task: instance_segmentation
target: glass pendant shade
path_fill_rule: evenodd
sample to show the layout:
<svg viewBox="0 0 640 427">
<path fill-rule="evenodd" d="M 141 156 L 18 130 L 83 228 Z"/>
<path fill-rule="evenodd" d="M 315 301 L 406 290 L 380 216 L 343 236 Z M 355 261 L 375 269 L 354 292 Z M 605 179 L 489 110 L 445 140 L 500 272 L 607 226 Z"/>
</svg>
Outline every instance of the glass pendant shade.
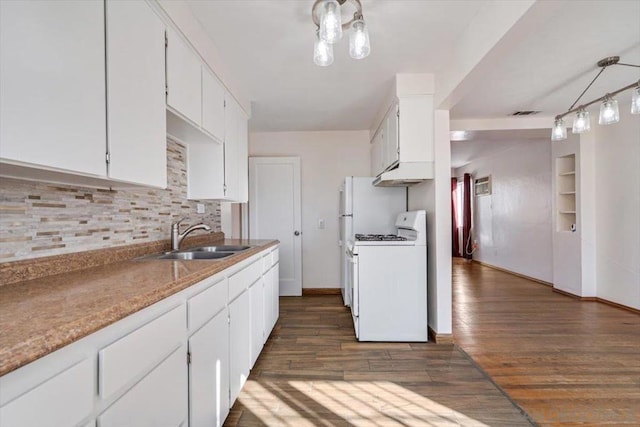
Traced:
<svg viewBox="0 0 640 427">
<path fill-rule="evenodd" d="M 577 112 L 573 122 L 572 132 L 578 134 L 586 132 L 590 130 L 590 119 L 589 112 L 583 109 Z"/>
<path fill-rule="evenodd" d="M 614 99 L 607 96 L 603 102 L 600 107 L 599 119 L 598 123 L 601 125 L 606 125 L 619 122 L 620 118 L 619 114 L 618 101 Z"/>
<path fill-rule="evenodd" d="M 559 141 L 567 139 L 567 130 L 563 119 L 556 119 L 552 131 L 551 140 L 554 141 Z"/>
<path fill-rule="evenodd" d="M 320 38 L 325 41 L 332 44 L 335 43 L 342 38 L 342 22 L 340 6 L 336 0 L 324 0 L 320 7 Z"/>
<path fill-rule="evenodd" d="M 640 85 L 633 89 L 632 95 L 631 110 L 631 114 L 640 114 Z"/>
<path fill-rule="evenodd" d="M 314 45 L 314 63 L 319 66 L 328 66 L 332 64 L 334 59 L 333 50 L 333 46 L 329 43 L 321 39 L 318 34 L 316 38 Z"/>
<path fill-rule="evenodd" d="M 352 22 L 349 44 L 349 52 L 351 57 L 355 59 L 362 59 L 368 56 L 370 52 L 370 45 L 368 29 L 363 19 L 359 19 Z"/>
</svg>

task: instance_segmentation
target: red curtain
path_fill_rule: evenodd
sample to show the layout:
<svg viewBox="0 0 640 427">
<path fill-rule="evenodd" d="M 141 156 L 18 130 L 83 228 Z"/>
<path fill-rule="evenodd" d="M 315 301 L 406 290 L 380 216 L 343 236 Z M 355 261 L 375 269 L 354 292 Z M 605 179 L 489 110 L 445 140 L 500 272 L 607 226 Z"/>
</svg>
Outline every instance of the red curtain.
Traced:
<svg viewBox="0 0 640 427">
<path fill-rule="evenodd" d="M 465 172 L 463 179 L 464 184 L 463 205 L 463 257 L 468 259 L 472 259 L 472 255 L 468 253 L 467 249 L 467 245 L 470 234 L 471 228 L 471 184 L 472 182 L 471 175 Z"/>
<path fill-rule="evenodd" d="M 457 178 L 453 177 L 451 179 L 451 200 L 452 237 L 452 256 L 456 257 L 460 256 L 459 245 L 459 236 L 457 224 L 458 209 L 457 202 L 457 187 L 458 183 Z"/>
</svg>

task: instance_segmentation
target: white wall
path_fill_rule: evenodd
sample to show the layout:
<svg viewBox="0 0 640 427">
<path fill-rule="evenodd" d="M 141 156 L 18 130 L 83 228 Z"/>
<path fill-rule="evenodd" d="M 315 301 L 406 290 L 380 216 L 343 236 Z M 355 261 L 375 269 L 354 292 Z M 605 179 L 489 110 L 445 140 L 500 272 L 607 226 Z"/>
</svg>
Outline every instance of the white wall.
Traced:
<svg viewBox="0 0 640 427">
<path fill-rule="evenodd" d="M 551 142 L 547 139 L 539 140 L 513 141 L 513 147 L 489 157 L 477 159 L 466 165 L 455 170 L 455 177 L 462 177 L 464 173 L 470 173 L 474 178 L 491 175 L 492 181 L 492 194 L 487 196 L 472 197 L 472 204 L 475 200 L 474 229 L 474 236 L 478 241 L 478 250 L 474 255 L 474 259 L 492 265 L 548 282 L 553 282 L 552 210 Z"/>
<path fill-rule="evenodd" d="M 302 238 L 303 288 L 340 288 L 340 267 L 338 243 L 339 230 L 338 225 L 339 195 L 338 190 L 345 176 L 369 176 L 370 163 L 369 131 L 359 131 L 287 132 L 258 132 L 249 134 L 249 156 L 298 156 L 301 160 Z M 318 219 L 325 219 L 325 229 L 318 229 Z"/>
<path fill-rule="evenodd" d="M 640 116 L 634 116 L 629 113 L 629 103 L 620 100 L 620 123 L 600 127 L 597 123 L 597 113 L 592 119 L 592 132 L 595 138 L 595 158 L 596 210 L 595 219 L 596 243 L 597 297 L 640 309 Z"/>
<path fill-rule="evenodd" d="M 409 187 L 408 198 L 409 210 L 425 209 L 427 214 L 427 257 L 428 323 L 430 328 L 440 335 L 452 334 L 452 292 L 451 269 L 451 206 L 450 185 L 451 169 L 449 119 L 449 112 L 445 110 L 436 110 L 434 116 L 434 152 L 436 160 L 434 167 L 434 179 Z"/>
</svg>

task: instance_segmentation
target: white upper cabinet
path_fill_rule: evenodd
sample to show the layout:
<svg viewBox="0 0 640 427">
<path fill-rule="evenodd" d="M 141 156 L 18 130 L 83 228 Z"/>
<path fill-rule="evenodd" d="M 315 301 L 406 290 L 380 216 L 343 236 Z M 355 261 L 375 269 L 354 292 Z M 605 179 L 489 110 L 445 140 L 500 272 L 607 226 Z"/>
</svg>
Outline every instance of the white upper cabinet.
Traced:
<svg viewBox="0 0 640 427">
<path fill-rule="evenodd" d="M 384 135 L 385 131 L 383 126 L 376 133 L 373 138 L 371 142 L 371 173 L 375 176 L 379 175 L 385 169 L 385 164 L 383 158 L 383 151 L 385 150 L 384 141 Z"/>
<path fill-rule="evenodd" d="M 104 5 L 102 1 L 50 1 L 38 2 L 16 1 L 0 1 L 0 157 L 4 162 L 32 165 L 83 174 L 106 177 L 105 39 L 104 16 Z"/>
<path fill-rule="evenodd" d="M 167 99 L 167 106 L 195 124 L 200 126 L 202 118 L 202 69 L 200 59 L 173 29 L 167 29 L 166 69 L 167 86 L 168 90 Z"/>
<path fill-rule="evenodd" d="M 224 166 L 224 147 L 222 143 L 210 142 L 212 143 L 193 143 L 188 145 L 187 150 L 187 176 L 188 198 L 192 200 L 209 199 L 224 199 L 225 195 L 224 190 L 225 181 Z"/>
<path fill-rule="evenodd" d="M 225 199 L 236 202 L 247 202 L 248 196 L 248 120 L 243 110 L 233 98 L 228 95 L 226 99 L 225 124 Z"/>
<path fill-rule="evenodd" d="M 238 197 L 239 172 L 237 163 L 239 140 L 239 107 L 231 96 L 227 96 L 226 103 L 225 126 L 224 159 L 225 157 L 225 199 L 230 200 L 236 200 Z"/>
<path fill-rule="evenodd" d="M 166 131 L 165 82 L 164 63 L 165 57 L 164 34 L 164 24 L 144 1 L 127 2 L 107 0 L 106 4 L 107 42 L 108 149 L 110 154 L 109 177 L 113 179 L 165 188 L 167 183 L 166 168 Z"/>
<path fill-rule="evenodd" d="M 384 145 L 383 162 L 386 167 L 394 166 L 399 160 L 399 117 L 397 105 L 394 105 L 388 112 L 384 122 L 385 126 L 384 130 Z"/>
<path fill-rule="evenodd" d="M 248 202 L 248 119 L 243 110 L 239 109 L 240 113 L 238 125 L 238 147 L 236 152 L 237 156 L 238 176 L 238 187 L 237 198 L 235 201 L 243 203 Z"/>
<path fill-rule="evenodd" d="M 202 72 L 202 128 L 213 136 L 219 142 L 224 142 L 225 124 L 225 90 L 214 75 L 203 65 Z"/>
</svg>

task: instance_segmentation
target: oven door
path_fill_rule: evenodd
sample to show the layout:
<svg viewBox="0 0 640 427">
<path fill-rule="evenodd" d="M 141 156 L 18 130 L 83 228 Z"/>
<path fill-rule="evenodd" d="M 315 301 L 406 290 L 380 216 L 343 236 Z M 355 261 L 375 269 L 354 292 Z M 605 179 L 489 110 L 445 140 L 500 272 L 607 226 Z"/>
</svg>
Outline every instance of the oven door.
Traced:
<svg viewBox="0 0 640 427">
<path fill-rule="evenodd" d="M 347 248 L 347 258 L 349 266 L 348 271 L 348 280 L 351 296 L 351 309 L 356 338 L 358 338 L 359 297 L 359 270 L 358 255 L 353 252 L 352 248 Z"/>
</svg>

